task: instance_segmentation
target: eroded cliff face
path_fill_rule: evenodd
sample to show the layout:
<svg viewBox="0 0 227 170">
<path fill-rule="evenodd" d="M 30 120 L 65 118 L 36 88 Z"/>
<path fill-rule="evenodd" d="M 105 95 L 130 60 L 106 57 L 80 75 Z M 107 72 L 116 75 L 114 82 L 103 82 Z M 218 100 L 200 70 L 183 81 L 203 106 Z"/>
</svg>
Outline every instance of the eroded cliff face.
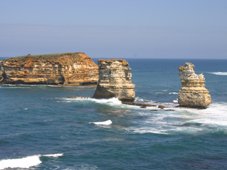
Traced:
<svg viewBox="0 0 227 170">
<path fill-rule="evenodd" d="M 58 84 L 67 85 L 76 85 L 95 84 L 98 80 L 98 66 L 93 62 L 91 58 L 84 53 L 65 53 L 63 54 L 37 55 L 36 56 L 28 55 L 29 56 L 11 58 L 1 61 L 0 62 L 0 83 L 11 84 L 53 84 L 60 85 Z"/>
<path fill-rule="evenodd" d="M 4 73 L 2 66 L 2 61 L 0 61 L 0 82 L 4 81 L 3 80 L 3 75 L 4 77 L 3 73 Z"/>
<path fill-rule="evenodd" d="M 115 97 L 122 101 L 127 102 L 133 102 L 135 98 L 135 86 L 132 82 L 132 77 L 131 70 L 127 61 L 126 60 L 112 59 L 110 60 L 99 60 L 99 79 L 97 87 L 95 93 L 93 97 L 96 98 L 110 98 Z"/>
<path fill-rule="evenodd" d="M 209 92 L 205 86 L 205 79 L 203 75 L 202 74 L 198 75 L 195 73 L 194 69 L 194 65 L 191 63 L 185 63 L 185 65 L 179 67 L 179 68 L 181 83 L 182 86 L 179 92 L 178 101 L 179 105 L 183 107 L 201 108 L 205 108 L 208 107 L 209 104 L 211 104 L 211 97 L 209 93 Z"/>
</svg>

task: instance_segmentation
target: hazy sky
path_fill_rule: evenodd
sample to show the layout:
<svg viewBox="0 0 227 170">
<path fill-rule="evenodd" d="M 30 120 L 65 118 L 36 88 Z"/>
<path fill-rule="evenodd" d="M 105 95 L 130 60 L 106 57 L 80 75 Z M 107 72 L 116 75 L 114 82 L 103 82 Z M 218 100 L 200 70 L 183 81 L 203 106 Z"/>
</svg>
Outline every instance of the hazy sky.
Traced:
<svg viewBox="0 0 227 170">
<path fill-rule="evenodd" d="M 227 59 L 227 0 L 0 0 L 0 56 L 7 57 L 5 56 L 25 55 L 29 53 L 34 54 L 66 52 L 82 51 L 93 57 L 103 58 L 112 57 L 155 58 L 223 58 Z"/>
</svg>

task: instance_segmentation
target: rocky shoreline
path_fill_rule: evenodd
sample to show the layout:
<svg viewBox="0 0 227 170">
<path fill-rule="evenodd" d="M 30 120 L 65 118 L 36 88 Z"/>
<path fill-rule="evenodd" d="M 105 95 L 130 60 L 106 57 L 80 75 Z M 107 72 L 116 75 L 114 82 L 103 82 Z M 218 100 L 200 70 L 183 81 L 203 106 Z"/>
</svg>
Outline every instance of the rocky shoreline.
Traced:
<svg viewBox="0 0 227 170">
<path fill-rule="evenodd" d="M 115 97 L 119 99 L 123 104 L 132 105 L 138 106 L 142 108 L 151 107 L 155 107 L 161 109 L 168 108 L 163 104 L 140 102 L 135 101 L 136 92 L 135 91 L 135 86 L 132 81 L 132 75 L 130 66 L 126 60 L 114 59 L 107 60 L 99 60 L 99 79 L 97 87 L 95 93 L 93 97 L 98 99 L 103 98 L 110 98 Z M 182 86 L 179 92 L 178 99 L 178 103 L 180 107 L 198 108 L 203 109 L 208 107 L 212 103 L 211 97 L 208 91 L 205 86 L 205 77 L 201 74 L 197 75 L 194 70 L 194 65 L 191 63 L 185 63 L 184 65 L 179 67 L 179 74 Z"/>
<path fill-rule="evenodd" d="M 136 94 L 135 87 L 132 81 L 132 76 L 131 69 L 127 61 L 123 59 L 102 59 L 98 61 L 98 67 L 96 64 L 91 58 L 84 53 L 79 52 L 77 53 L 68 53 L 44 55 L 39 55 L 35 56 L 29 55 L 22 57 L 11 58 L 0 61 L 0 84 L 34 84 L 57 85 L 72 86 L 85 85 L 83 86 L 97 84 L 97 86 L 93 98 L 100 99 L 118 98 L 123 104 L 138 106 L 142 108 L 151 107 L 162 109 L 169 108 L 165 104 L 157 103 L 148 103 L 135 101 Z M 179 75 L 181 83 L 181 87 L 179 91 L 178 100 L 179 107 L 199 108 L 203 109 L 208 107 L 211 104 L 212 100 L 208 90 L 205 86 L 205 77 L 201 74 L 197 75 L 194 70 L 194 65 L 191 63 L 185 63 L 184 65 L 179 67 Z"/>
</svg>

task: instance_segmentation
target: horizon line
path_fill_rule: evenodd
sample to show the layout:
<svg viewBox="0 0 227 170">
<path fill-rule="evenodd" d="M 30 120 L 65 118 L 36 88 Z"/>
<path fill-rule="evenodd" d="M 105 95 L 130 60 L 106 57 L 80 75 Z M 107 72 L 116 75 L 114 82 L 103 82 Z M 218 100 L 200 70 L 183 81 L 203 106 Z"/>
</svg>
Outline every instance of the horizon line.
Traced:
<svg viewBox="0 0 227 170">
<path fill-rule="evenodd" d="M 153 57 L 155 58 L 142 57 L 138 58 L 140 57 L 90 57 L 93 59 L 135 59 L 139 60 L 137 59 L 150 60 L 148 59 L 155 60 L 227 60 L 227 56 L 226 58 L 161 58 Z M 10 58 L 21 57 L 19 56 L 12 56 L 6 57 L 0 56 L 0 59 L 5 59 Z"/>
</svg>

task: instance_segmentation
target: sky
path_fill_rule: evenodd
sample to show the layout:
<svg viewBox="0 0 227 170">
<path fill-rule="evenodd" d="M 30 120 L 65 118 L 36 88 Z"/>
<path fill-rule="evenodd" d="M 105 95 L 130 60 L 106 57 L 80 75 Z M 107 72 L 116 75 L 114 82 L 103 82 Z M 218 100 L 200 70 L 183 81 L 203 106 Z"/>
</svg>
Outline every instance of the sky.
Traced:
<svg viewBox="0 0 227 170">
<path fill-rule="evenodd" d="M 86 52 L 90 57 L 101 58 L 183 58 L 190 58 L 227 59 L 227 0 L 0 0 L 0 57 L 7 57 L 18 56 L 30 54 L 40 54 L 70 52 Z"/>
</svg>

